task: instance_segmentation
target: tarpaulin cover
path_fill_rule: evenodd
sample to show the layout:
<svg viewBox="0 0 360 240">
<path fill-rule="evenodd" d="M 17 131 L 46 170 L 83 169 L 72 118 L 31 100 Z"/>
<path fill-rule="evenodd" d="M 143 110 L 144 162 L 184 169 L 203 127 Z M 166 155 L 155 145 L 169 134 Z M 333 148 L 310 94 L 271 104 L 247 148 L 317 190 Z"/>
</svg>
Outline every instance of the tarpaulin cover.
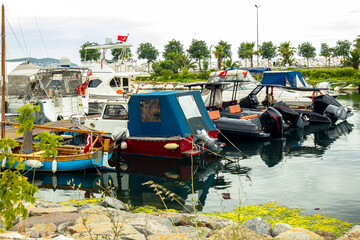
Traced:
<svg viewBox="0 0 360 240">
<path fill-rule="evenodd" d="M 263 78 L 261 82 L 263 84 L 272 84 L 284 86 L 299 87 L 304 87 L 308 86 L 308 85 L 303 77 L 299 71 L 270 71 L 268 72 L 264 72 Z"/>
<path fill-rule="evenodd" d="M 128 128 L 131 136 L 136 137 L 166 137 L 179 136 L 184 137 L 193 136 L 197 130 L 205 129 L 206 131 L 217 130 L 216 129 L 207 112 L 199 91 L 160 91 L 156 92 L 153 92 L 137 94 L 132 95 L 129 101 L 129 119 Z M 143 114 L 152 114 L 150 117 Z"/>
</svg>

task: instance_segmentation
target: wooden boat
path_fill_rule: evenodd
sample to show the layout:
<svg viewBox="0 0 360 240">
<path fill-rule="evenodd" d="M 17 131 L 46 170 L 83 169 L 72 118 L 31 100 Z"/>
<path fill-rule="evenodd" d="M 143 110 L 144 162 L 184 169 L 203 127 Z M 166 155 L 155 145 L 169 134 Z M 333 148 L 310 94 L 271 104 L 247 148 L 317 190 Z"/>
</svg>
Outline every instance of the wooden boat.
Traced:
<svg viewBox="0 0 360 240">
<path fill-rule="evenodd" d="M 26 143 L 30 138 L 25 137 L 24 141 L 18 141 L 19 145 L 13 149 L 11 151 L 15 158 L 20 159 L 25 165 L 25 170 L 32 170 L 48 172 L 58 172 L 81 171 L 89 169 L 96 169 L 94 168 L 102 169 L 111 168 L 108 163 L 109 159 L 113 156 L 112 147 L 109 140 L 103 140 L 101 136 L 102 132 L 90 131 L 85 131 L 76 129 L 58 128 L 34 125 L 34 128 L 48 129 L 54 131 L 68 131 L 92 134 L 96 135 L 95 141 L 88 144 L 87 151 L 86 146 L 62 145 L 55 148 L 58 152 L 57 156 L 46 157 L 42 156 L 44 152 L 37 148 L 31 143 Z M 15 168 L 18 163 L 11 167 L 6 159 L 5 161 L 0 161 L 1 166 L 4 168 Z M 94 147 L 97 143 L 101 143 L 102 147 Z M 11 123 L 14 127 L 19 124 Z M 31 146 L 29 150 L 28 148 L 23 146 Z"/>
</svg>

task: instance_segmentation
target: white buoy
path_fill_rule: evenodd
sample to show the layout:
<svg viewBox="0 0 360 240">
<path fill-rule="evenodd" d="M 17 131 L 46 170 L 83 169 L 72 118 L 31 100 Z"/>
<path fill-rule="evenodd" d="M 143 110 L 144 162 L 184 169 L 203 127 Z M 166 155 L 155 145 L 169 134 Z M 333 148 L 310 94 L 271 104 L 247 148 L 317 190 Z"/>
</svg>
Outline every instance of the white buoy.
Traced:
<svg viewBox="0 0 360 240">
<path fill-rule="evenodd" d="M 55 174 L 57 170 L 57 162 L 55 158 L 54 159 L 52 163 L 52 172 Z"/>
<path fill-rule="evenodd" d="M 170 150 L 175 150 L 180 147 L 179 146 L 177 143 L 176 143 L 167 143 L 164 147 L 165 149 Z"/>
<path fill-rule="evenodd" d="M 25 165 L 29 167 L 30 168 L 36 169 L 39 168 L 43 167 L 43 163 L 41 161 L 32 159 L 27 160 L 25 161 Z"/>
<path fill-rule="evenodd" d="M 122 150 L 127 149 L 127 143 L 126 142 L 122 142 L 121 145 L 121 149 L 124 149 Z"/>
</svg>

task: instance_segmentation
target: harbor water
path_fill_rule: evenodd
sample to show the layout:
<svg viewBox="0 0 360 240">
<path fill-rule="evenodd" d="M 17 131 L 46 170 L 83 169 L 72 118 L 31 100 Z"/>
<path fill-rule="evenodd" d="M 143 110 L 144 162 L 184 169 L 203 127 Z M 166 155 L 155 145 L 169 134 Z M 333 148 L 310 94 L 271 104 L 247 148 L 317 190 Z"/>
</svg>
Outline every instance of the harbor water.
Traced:
<svg viewBox="0 0 360 240">
<path fill-rule="evenodd" d="M 230 211 L 239 206 L 246 205 L 255 205 L 274 201 L 279 204 L 303 209 L 305 214 L 323 214 L 345 221 L 360 223 L 360 150 L 359 146 L 360 138 L 360 94 L 356 92 L 349 92 L 337 99 L 342 105 L 352 107 L 354 115 L 345 122 L 339 121 L 332 125 L 320 125 L 308 127 L 304 129 L 294 129 L 288 132 L 284 138 L 265 141 L 248 141 L 244 139 L 232 140 L 232 144 L 228 143 L 221 153 L 224 157 L 220 159 L 206 156 L 189 161 L 179 161 L 150 158 L 145 159 L 137 157 L 123 158 L 119 170 L 114 172 L 93 172 L 65 174 L 61 173 L 52 174 L 38 173 L 28 179 L 40 188 L 36 196 L 42 200 L 57 202 L 65 201 L 73 198 L 100 197 L 102 192 L 106 192 L 132 206 L 148 205 L 165 208 L 157 194 L 174 193 L 171 197 L 167 196 L 165 202 L 168 208 L 182 210 L 191 209 L 195 198 L 197 209 L 203 212 Z M 239 150 L 245 154 L 247 158 L 243 158 Z"/>
</svg>

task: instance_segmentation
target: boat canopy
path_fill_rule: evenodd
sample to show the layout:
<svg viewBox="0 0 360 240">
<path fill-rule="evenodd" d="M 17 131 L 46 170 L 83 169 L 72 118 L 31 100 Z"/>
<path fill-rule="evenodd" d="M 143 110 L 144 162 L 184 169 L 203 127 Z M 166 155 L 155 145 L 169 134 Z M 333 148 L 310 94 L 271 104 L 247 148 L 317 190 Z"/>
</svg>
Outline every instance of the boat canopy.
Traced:
<svg viewBox="0 0 360 240">
<path fill-rule="evenodd" d="M 299 71 L 267 71 L 265 72 L 264 73 L 263 78 L 261 82 L 263 84 L 269 84 L 285 86 L 298 87 L 308 87 L 309 85 L 305 80 L 302 75 Z"/>
<path fill-rule="evenodd" d="M 157 92 L 153 92 L 137 94 L 132 95 L 129 101 L 129 121 L 128 128 L 131 136 L 138 137 L 166 137 L 179 136 L 184 138 L 195 135 L 197 130 L 203 129 L 207 131 L 214 131 L 216 129 L 209 116 L 203 102 L 199 91 L 159 91 Z"/>
</svg>

